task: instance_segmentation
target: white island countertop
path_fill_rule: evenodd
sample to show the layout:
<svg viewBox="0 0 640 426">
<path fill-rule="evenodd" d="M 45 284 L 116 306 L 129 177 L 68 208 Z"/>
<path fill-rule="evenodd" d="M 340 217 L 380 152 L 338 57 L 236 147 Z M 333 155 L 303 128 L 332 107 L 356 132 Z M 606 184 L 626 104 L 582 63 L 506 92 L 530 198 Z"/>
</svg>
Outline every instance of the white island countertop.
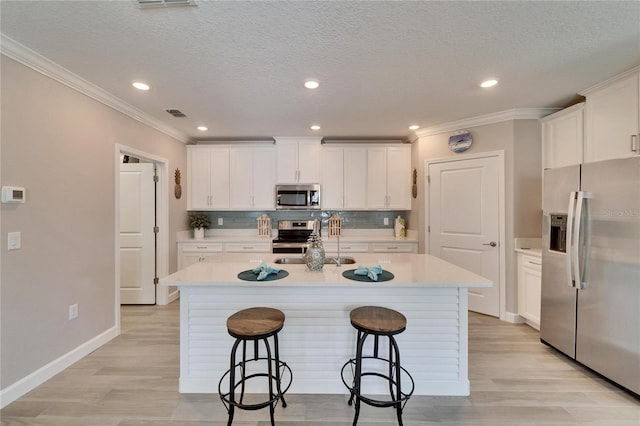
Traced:
<svg viewBox="0 0 640 426">
<path fill-rule="evenodd" d="M 407 317 L 407 329 L 396 337 L 403 357 L 402 365 L 415 379 L 415 395 L 468 395 L 470 391 L 468 375 L 468 290 L 473 287 L 488 287 L 493 284 L 488 280 L 430 255 L 393 253 L 353 254 L 357 262 L 338 267 L 334 264 L 326 264 L 321 272 L 308 272 L 305 264 L 274 264 L 275 258 L 294 256 L 265 253 L 222 253 L 214 262 L 199 262 L 160 280 L 161 285 L 179 286 L 180 292 L 180 368 L 179 391 L 185 393 L 216 393 L 218 382 L 229 367 L 229 353 L 234 341 L 225 328 L 226 319 L 238 310 L 258 306 L 267 306 L 282 310 L 286 317 L 285 325 L 280 334 L 280 356 L 294 371 L 290 393 L 325 393 L 344 394 L 346 390 L 341 379 L 341 366 L 353 356 L 357 331 L 350 325 L 349 314 L 354 307 L 369 305 L 382 306 L 402 312 Z M 396 276 L 393 280 L 381 282 L 372 281 L 364 282 L 350 280 L 342 276 L 342 272 L 359 266 L 379 265 Z M 283 267 L 290 275 L 274 281 L 244 281 L 236 277 L 239 273 L 257 267 L 262 261 L 271 266 Z M 388 385 L 377 383 L 366 391 L 372 394 L 388 393 Z M 259 393 L 265 390 L 248 382 L 246 393 Z"/>
<path fill-rule="evenodd" d="M 353 264 L 344 264 L 338 267 L 334 264 L 326 264 L 322 270 L 317 272 L 308 271 L 305 264 L 275 264 L 274 260 L 280 257 L 295 257 L 300 255 L 254 254 L 225 254 L 220 262 L 199 262 L 159 280 L 161 285 L 200 287 L 216 285 L 287 287 L 288 286 L 329 287 L 359 286 L 384 287 L 412 286 L 427 287 L 491 287 L 493 282 L 431 255 L 423 254 L 357 254 L 353 256 L 357 262 Z M 369 282 L 353 281 L 342 276 L 343 271 L 357 268 L 359 265 L 368 266 L 380 265 L 384 270 L 391 272 L 394 276 L 393 280 L 382 282 Z M 270 281 L 245 281 L 238 278 L 239 273 L 256 267 L 262 262 L 273 267 L 285 270 L 290 274 L 286 278 Z"/>
</svg>

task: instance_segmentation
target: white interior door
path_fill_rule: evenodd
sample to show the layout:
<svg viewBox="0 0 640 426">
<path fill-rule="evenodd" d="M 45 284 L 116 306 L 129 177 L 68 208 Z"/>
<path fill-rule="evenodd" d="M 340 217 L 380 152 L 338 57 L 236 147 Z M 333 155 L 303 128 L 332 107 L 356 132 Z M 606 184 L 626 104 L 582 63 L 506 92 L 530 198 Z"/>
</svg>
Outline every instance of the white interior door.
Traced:
<svg viewBox="0 0 640 426">
<path fill-rule="evenodd" d="M 120 304 L 155 304 L 155 246 L 153 229 L 155 225 L 154 164 L 150 163 L 129 163 L 120 165 L 119 231 L 120 235 Z"/>
<path fill-rule="evenodd" d="M 428 175 L 430 179 L 429 192 L 429 253 L 493 281 L 494 285 L 490 288 L 469 289 L 469 310 L 500 317 L 500 262 L 499 237 L 500 233 L 499 210 L 499 157 L 496 156 L 428 164 Z"/>
</svg>

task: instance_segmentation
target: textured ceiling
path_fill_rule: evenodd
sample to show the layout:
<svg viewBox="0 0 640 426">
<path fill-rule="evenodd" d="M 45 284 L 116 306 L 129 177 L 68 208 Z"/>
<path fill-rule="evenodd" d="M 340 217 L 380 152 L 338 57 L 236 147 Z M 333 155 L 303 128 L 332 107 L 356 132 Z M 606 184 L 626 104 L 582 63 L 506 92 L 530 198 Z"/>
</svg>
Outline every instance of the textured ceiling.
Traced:
<svg viewBox="0 0 640 426">
<path fill-rule="evenodd" d="M 46 57 L 156 119 L 191 137 L 236 137 L 320 135 L 345 136 L 396 136 L 409 134 L 410 123 L 426 127 L 514 108 L 564 107 L 574 102 L 578 91 L 640 64 L 640 2 L 525 2 L 430 2 L 424 1 L 344 2 L 224 2 L 198 1 L 195 7 L 140 9 L 134 1 L 0 1 L 0 32 Z M 501 84 L 490 90 L 479 89 L 478 82 L 488 77 L 497 77 Z M 149 92 L 138 92 L 129 85 L 139 78 L 152 86 Z M 308 78 L 317 78 L 322 86 L 313 92 L 301 85 Z M 188 118 L 175 118 L 163 111 L 167 108 L 179 108 Z M 308 130 L 311 123 L 323 126 L 319 133 Z M 195 129 L 202 123 L 210 128 L 204 134 Z"/>
</svg>

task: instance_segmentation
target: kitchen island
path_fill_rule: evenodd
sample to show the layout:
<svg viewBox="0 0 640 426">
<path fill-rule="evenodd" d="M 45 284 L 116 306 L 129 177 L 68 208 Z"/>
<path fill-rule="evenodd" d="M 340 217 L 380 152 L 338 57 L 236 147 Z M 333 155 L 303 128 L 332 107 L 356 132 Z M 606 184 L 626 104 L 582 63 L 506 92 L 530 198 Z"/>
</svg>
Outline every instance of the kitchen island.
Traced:
<svg viewBox="0 0 640 426">
<path fill-rule="evenodd" d="M 355 352 L 356 330 L 350 325 L 349 312 L 355 307 L 367 305 L 382 306 L 400 311 L 407 317 L 407 330 L 396 337 L 400 348 L 402 364 L 415 379 L 415 395 L 468 395 L 470 390 L 468 375 L 468 307 L 467 290 L 472 287 L 489 287 L 493 284 L 486 279 L 430 255 L 418 254 L 357 254 L 357 264 L 339 266 L 328 264 L 319 272 L 308 272 L 304 264 L 275 265 L 274 260 L 281 256 L 269 254 L 224 254 L 220 261 L 196 263 L 160 280 L 161 285 L 177 286 L 180 290 L 180 370 L 179 392 L 184 393 L 217 393 L 219 380 L 228 368 L 230 351 L 233 341 L 226 331 L 226 318 L 240 309 L 257 306 L 267 306 L 282 310 L 286 317 L 284 328 L 279 334 L 281 359 L 293 369 L 292 393 L 347 393 L 339 374 L 343 365 Z M 359 265 L 379 265 L 396 276 L 392 280 L 383 282 L 363 282 L 350 280 L 342 276 L 342 271 L 354 269 Z M 237 278 L 238 273 L 254 268 L 262 262 L 285 269 L 290 275 L 275 281 L 244 281 Z M 386 387 L 381 386 L 371 393 L 387 393 Z M 381 352 L 386 353 L 386 343 L 381 340 Z M 249 388 L 248 393 L 261 391 Z"/>
</svg>

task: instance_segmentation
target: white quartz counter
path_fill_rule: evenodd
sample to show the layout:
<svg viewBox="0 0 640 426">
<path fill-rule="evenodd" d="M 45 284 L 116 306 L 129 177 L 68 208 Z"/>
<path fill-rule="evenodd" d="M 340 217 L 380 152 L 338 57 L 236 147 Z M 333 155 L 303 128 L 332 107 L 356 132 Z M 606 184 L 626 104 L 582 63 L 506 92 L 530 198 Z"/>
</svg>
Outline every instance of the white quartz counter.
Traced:
<svg viewBox="0 0 640 426">
<path fill-rule="evenodd" d="M 371 305 L 382 306 L 402 312 L 407 317 L 407 329 L 396 337 L 401 352 L 402 364 L 415 380 L 415 395 L 468 395 L 470 391 L 468 375 L 468 288 L 492 286 L 488 280 L 429 255 L 407 254 L 353 254 L 358 263 L 339 267 L 327 263 L 321 272 L 308 272 L 304 264 L 281 265 L 290 275 L 279 280 L 246 282 L 237 278 L 237 273 L 253 268 L 263 261 L 271 265 L 278 255 L 260 253 L 248 254 L 221 253 L 220 261 L 197 263 L 162 279 L 160 285 L 178 286 L 180 290 L 180 368 L 179 391 L 183 393 L 217 393 L 219 381 L 229 367 L 229 355 L 234 339 L 228 334 L 225 324 L 228 317 L 239 310 L 257 306 L 267 306 L 282 310 L 286 318 L 284 327 L 279 334 L 280 358 L 290 366 L 294 374 L 290 393 L 324 393 L 343 394 L 347 392 L 340 377 L 341 366 L 354 355 L 356 332 L 349 320 L 350 311 L 359 306 Z M 369 266 L 378 264 L 395 275 L 394 280 L 383 282 L 359 282 L 342 278 L 342 271 L 355 268 L 360 264 Z M 375 383 L 366 393 L 383 395 L 389 391 L 387 385 Z M 266 390 L 247 382 L 247 393 L 260 393 Z M 380 341 L 382 354 L 388 350 L 386 340 Z"/>
</svg>

